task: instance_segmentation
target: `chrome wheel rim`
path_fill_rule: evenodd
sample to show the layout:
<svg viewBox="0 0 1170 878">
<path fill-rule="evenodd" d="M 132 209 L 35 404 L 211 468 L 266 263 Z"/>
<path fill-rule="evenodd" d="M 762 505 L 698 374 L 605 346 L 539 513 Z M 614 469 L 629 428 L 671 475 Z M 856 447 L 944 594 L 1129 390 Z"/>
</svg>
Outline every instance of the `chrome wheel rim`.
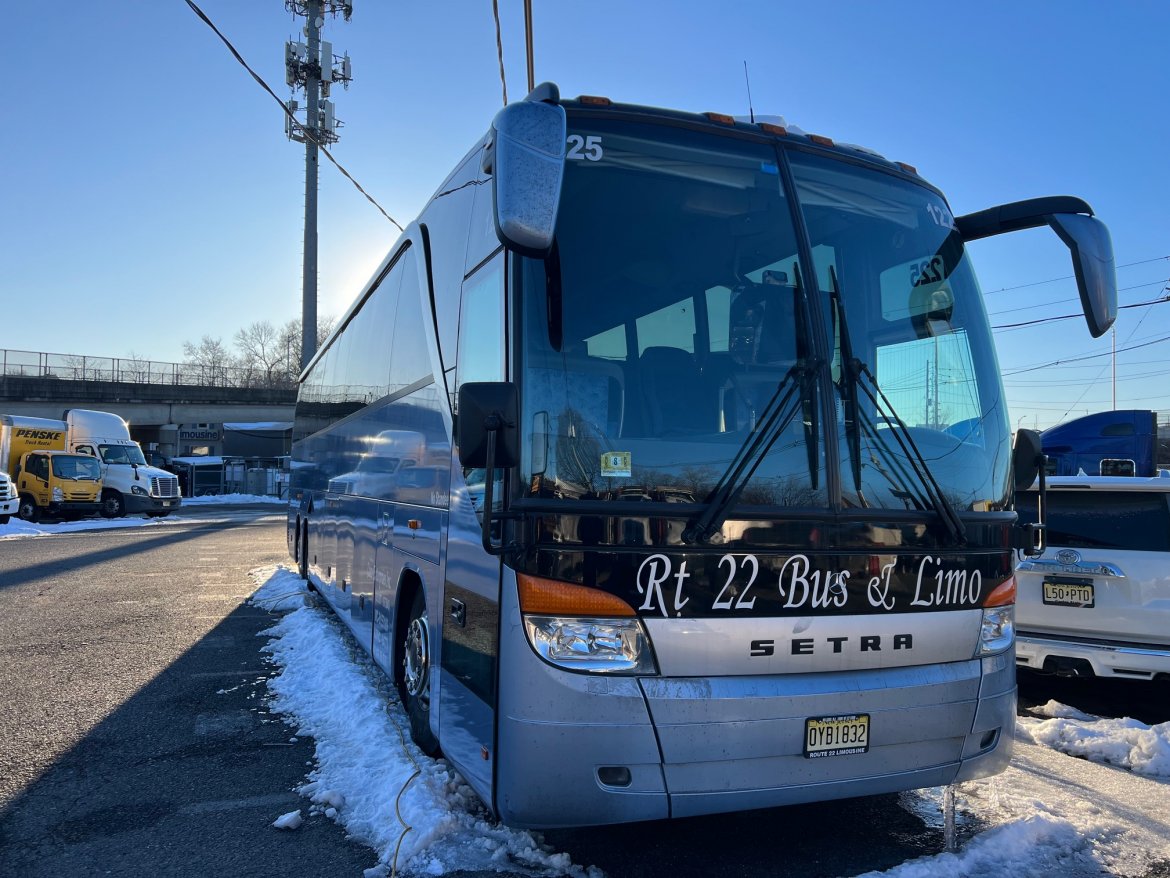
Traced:
<svg viewBox="0 0 1170 878">
<path fill-rule="evenodd" d="M 404 682 L 407 693 L 425 708 L 429 706 L 429 697 L 427 687 L 428 668 L 429 660 L 427 619 L 425 614 L 411 621 L 406 637 L 404 663 Z"/>
</svg>

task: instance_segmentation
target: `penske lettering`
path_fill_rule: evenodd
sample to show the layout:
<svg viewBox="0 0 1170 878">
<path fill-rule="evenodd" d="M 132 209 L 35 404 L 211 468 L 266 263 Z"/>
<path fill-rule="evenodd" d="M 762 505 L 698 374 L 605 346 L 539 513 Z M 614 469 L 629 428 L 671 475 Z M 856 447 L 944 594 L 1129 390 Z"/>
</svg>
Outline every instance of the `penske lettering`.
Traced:
<svg viewBox="0 0 1170 878">
<path fill-rule="evenodd" d="M 16 437 L 29 439 L 59 441 L 63 435 L 62 431 L 39 430 L 24 428 L 19 428 L 14 431 Z"/>
</svg>

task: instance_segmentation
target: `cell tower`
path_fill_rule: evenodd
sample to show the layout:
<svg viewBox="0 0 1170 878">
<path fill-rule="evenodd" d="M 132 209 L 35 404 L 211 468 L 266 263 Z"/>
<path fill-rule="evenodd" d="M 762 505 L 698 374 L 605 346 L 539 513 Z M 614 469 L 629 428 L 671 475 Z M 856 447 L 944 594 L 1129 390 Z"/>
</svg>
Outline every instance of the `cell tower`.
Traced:
<svg viewBox="0 0 1170 878">
<path fill-rule="evenodd" d="M 306 367 L 316 351 L 317 299 L 317 203 L 319 147 L 337 142 L 341 122 L 337 119 L 329 96 L 332 85 L 339 82 L 346 89 L 352 79 L 351 64 L 348 54 L 335 56 L 330 42 L 320 39 L 326 15 L 341 15 L 347 22 L 352 16 L 352 0 L 285 0 L 285 6 L 295 16 L 305 17 L 304 42 L 291 40 L 285 46 L 286 81 L 292 90 L 304 89 L 304 105 L 294 98 L 287 103 L 291 116 L 285 116 L 285 128 L 288 138 L 305 144 L 306 165 L 302 319 L 302 347 L 301 368 Z M 303 111 L 304 121 L 299 120 Z"/>
</svg>

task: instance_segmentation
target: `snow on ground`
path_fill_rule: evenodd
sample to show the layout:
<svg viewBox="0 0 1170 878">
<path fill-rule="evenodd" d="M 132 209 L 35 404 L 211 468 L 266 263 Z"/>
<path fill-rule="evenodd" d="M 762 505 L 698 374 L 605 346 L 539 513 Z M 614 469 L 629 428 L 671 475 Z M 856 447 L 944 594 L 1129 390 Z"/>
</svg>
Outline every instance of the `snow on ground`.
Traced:
<svg viewBox="0 0 1170 878">
<path fill-rule="evenodd" d="M 262 635 L 272 638 L 265 648 L 281 672 L 268 681 L 272 710 L 283 714 L 297 732 L 315 738 L 316 760 L 299 792 L 311 801 L 310 813 L 320 813 L 341 823 L 350 835 L 375 848 L 383 865 L 413 875 L 438 875 L 461 869 L 507 870 L 530 875 L 602 878 L 598 869 L 576 867 L 567 855 L 549 850 L 538 834 L 506 828 L 492 821 L 474 793 L 445 761 L 426 758 L 410 741 L 407 723 L 387 678 L 351 642 L 327 606 L 318 607 L 298 576 L 282 566 L 253 570 L 252 577 L 260 586 L 251 599 L 258 607 L 290 611 Z"/>
<path fill-rule="evenodd" d="M 1041 720 L 1026 718 L 1019 719 L 1020 729 L 1036 743 L 1095 762 L 1123 767 L 1139 774 L 1160 778 L 1170 778 L 1170 722 L 1150 726 L 1130 718 L 1098 718 L 1051 701 L 1034 711 L 1050 718 Z"/>
<path fill-rule="evenodd" d="M 31 523 L 13 516 L 7 525 L 0 525 L 0 540 L 33 537 L 62 533 L 70 533 L 83 531 L 141 527 L 157 527 L 171 525 L 179 521 L 190 521 L 190 517 L 183 519 L 172 515 L 165 518 L 147 518 L 140 514 L 111 519 L 96 517 L 73 521 Z M 206 507 L 260 503 L 283 506 L 287 506 L 287 500 L 271 496 L 243 494 L 227 494 L 182 498 L 182 505 Z"/>
<path fill-rule="evenodd" d="M 381 863 L 411 874 L 438 874 L 461 869 L 507 869 L 528 874 L 601 877 L 595 868 L 584 869 L 546 847 L 538 834 L 512 830 L 493 823 L 470 789 L 444 761 L 427 759 L 412 745 L 397 698 L 383 674 L 351 642 L 326 606 L 317 607 L 297 574 L 282 567 L 253 571 L 261 587 L 251 600 L 263 607 L 291 611 L 265 634 L 273 639 L 266 647 L 281 670 L 269 683 L 273 710 L 283 713 L 298 733 L 314 736 L 317 760 L 300 792 L 311 801 L 310 812 L 325 814 L 377 850 Z M 1005 774 L 957 786 L 960 836 L 968 839 L 958 851 L 912 860 L 882 874 L 899 878 L 975 878 L 1122 875 L 1142 875 L 1153 860 L 1170 860 L 1170 782 L 1071 757 L 1038 742 L 1036 730 L 1048 722 L 1071 722 L 1089 728 L 1109 723 L 1052 702 L 1040 711 L 1054 719 L 1022 721 L 1016 732 L 1014 762 Z M 901 803 L 933 827 L 941 826 L 942 788 L 904 793 Z M 1127 733 L 1114 732 L 1114 740 L 1128 740 Z"/>
<path fill-rule="evenodd" d="M 1018 720 L 1012 764 L 1002 775 L 962 784 L 956 788 L 960 822 L 992 824 L 956 851 L 913 860 L 880 874 L 897 878 L 996 878 L 1009 873 L 1014 878 L 1059 876 L 1077 878 L 1107 874 L 1134 876 L 1146 873 L 1152 861 L 1170 859 L 1170 784 L 1085 760 L 1073 759 L 1034 740 L 1029 718 Z M 903 793 L 902 804 L 929 822 L 931 814 L 939 816 L 943 790 L 935 789 Z M 1088 717 L 1075 709 L 1050 701 L 1045 712 Z M 1090 717 L 1086 720 L 1046 720 L 1087 724 L 1119 722 Z"/>
</svg>

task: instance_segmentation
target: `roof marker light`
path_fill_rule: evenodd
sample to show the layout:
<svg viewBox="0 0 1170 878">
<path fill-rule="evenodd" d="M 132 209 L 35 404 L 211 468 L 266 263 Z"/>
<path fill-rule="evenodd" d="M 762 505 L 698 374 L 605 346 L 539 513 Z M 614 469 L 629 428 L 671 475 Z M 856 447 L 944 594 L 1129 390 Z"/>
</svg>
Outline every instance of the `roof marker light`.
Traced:
<svg viewBox="0 0 1170 878">
<path fill-rule="evenodd" d="M 779 136 L 787 136 L 788 131 L 785 127 L 771 123 L 765 122 L 761 122 L 758 126 L 763 132 Z"/>
<path fill-rule="evenodd" d="M 831 138 L 824 136 L 815 134 L 807 135 L 812 142 L 825 146 L 834 146 L 835 144 Z"/>
<path fill-rule="evenodd" d="M 894 163 L 905 171 L 911 174 L 917 175 L 918 173 L 917 168 L 904 162 L 898 161 Z"/>
<path fill-rule="evenodd" d="M 613 103 L 609 97 L 588 95 L 581 95 L 578 99 L 581 103 L 596 106 L 609 106 Z"/>
<path fill-rule="evenodd" d="M 707 112 L 703 114 L 711 121 L 723 124 L 730 125 L 735 125 L 735 118 L 731 115 L 712 112 Z"/>
</svg>

